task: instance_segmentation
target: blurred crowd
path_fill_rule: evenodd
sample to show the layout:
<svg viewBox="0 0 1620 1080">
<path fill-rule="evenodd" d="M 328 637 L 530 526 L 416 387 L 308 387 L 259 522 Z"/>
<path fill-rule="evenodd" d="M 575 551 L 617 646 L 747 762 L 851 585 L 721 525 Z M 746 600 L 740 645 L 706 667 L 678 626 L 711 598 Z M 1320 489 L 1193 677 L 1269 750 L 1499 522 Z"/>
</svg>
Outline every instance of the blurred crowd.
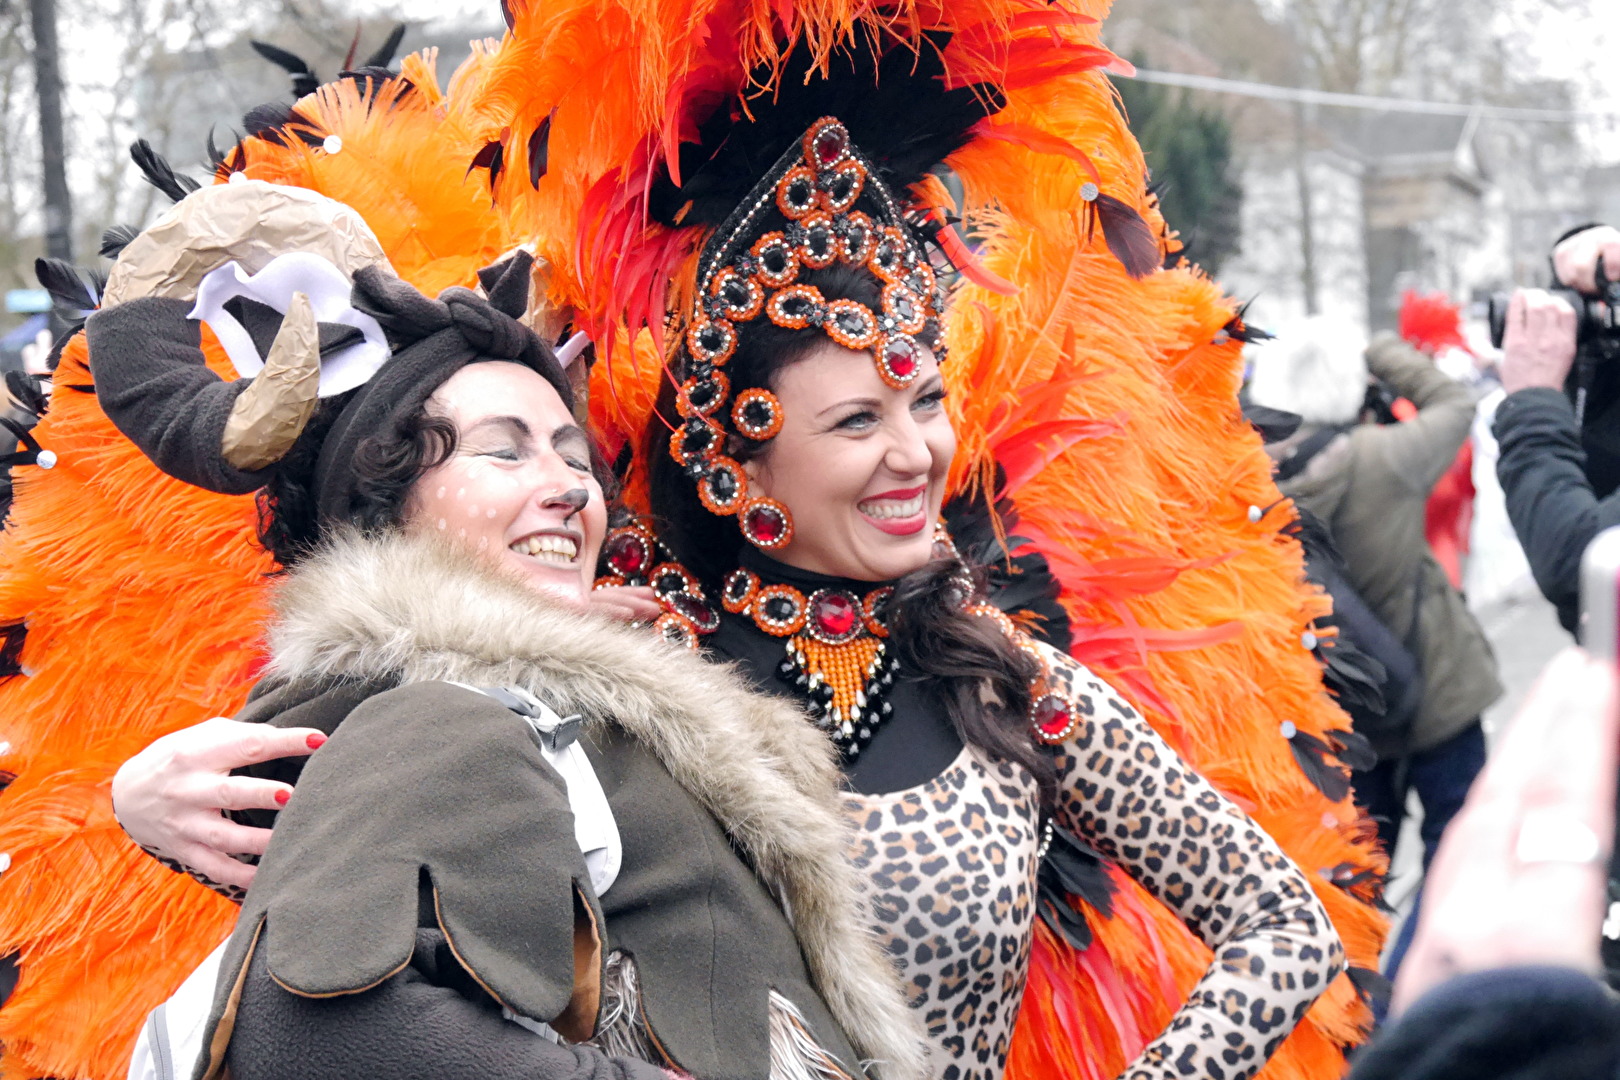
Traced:
<svg viewBox="0 0 1620 1080">
<path fill-rule="evenodd" d="M 1616 569 L 1592 542 L 1620 522 L 1620 340 L 1615 314 L 1620 297 L 1620 229 L 1592 223 L 1567 232 L 1553 247 L 1548 286 L 1493 299 L 1488 334 L 1467 334 L 1461 311 L 1443 297 L 1406 294 L 1398 329 L 1367 340 L 1353 327 L 1322 316 L 1305 320 L 1254 346 L 1245 410 L 1265 437 L 1279 486 L 1301 510 L 1310 576 L 1333 596 L 1337 637 L 1382 680 L 1382 706 L 1349 710 L 1376 752 L 1377 762 L 1355 773 L 1354 788 L 1393 860 L 1400 860 L 1404 818 L 1416 811 L 1424 880 L 1385 956 L 1395 1013 L 1355 1064 L 1356 1078 L 1613 1076 L 1620 1065 L 1620 1014 L 1603 982 L 1620 986 L 1620 954 L 1604 931 L 1611 898 L 1616 724 L 1613 623 Z M 1531 582 L 1555 609 L 1562 628 L 1588 647 L 1558 656 L 1507 727 L 1488 738 L 1481 719 L 1505 689 L 1479 614 Z M 1503 654 L 1530 646 L 1510 629 L 1494 643 Z M 1582 606 L 1583 557 L 1589 550 L 1586 605 Z"/>
</svg>

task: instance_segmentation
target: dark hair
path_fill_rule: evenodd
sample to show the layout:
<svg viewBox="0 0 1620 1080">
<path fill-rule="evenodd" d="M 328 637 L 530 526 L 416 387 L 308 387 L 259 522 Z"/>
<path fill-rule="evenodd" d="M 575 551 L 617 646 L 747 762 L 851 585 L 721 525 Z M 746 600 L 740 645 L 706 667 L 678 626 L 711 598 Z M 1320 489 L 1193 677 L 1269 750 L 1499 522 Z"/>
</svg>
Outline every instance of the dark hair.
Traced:
<svg viewBox="0 0 1620 1080">
<path fill-rule="evenodd" d="M 448 460 L 457 447 L 458 435 L 453 421 L 428 413 L 426 401 L 419 408 L 400 417 L 385 430 L 373 433 L 358 444 L 351 468 L 356 480 L 350 521 L 369 533 L 402 526 L 410 488 L 423 474 Z M 293 566 L 313 549 L 323 534 L 314 487 L 317 460 L 329 430 L 357 390 L 320 401 L 302 436 L 257 497 L 259 540 L 283 568 Z"/>
<path fill-rule="evenodd" d="M 936 559 L 898 581 L 889 608 L 894 629 L 889 641 L 901 665 L 936 686 L 950 720 L 965 742 L 1025 767 L 1039 783 L 1043 803 L 1050 807 L 1056 799 L 1056 768 L 1053 759 L 1031 736 L 1028 719 L 1032 684 L 1040 672 L 1037 662 L 990 621 L 965 612 L 966 605 L 984 596 L 984 577 L 955 556 Z M 668 424 L 653 418 L 643 451 L 649 464 L 650 504 L 661 542 L 715 594 L 726 574 L 736 566 L 743 540 L 734 519 L 711 514 L 699 500 L 695 483 L 668 454 L 672 425 L 679 424 L 673 385 L 666 381 L 656 409 Z M 734 395 L 752 387 L 771 388 L 779 374 L 828 339 L 818 327 L 792 331 L 761 318 L 739 327 L 737 349 L 724 368 Z M 881 284 L 865 269 L 841 265 L 800 276 L 800 283 L 816 286 L 826 300 L 849 299 L 881 311 Z M 728 431 L 727 454 L 741 463 L 762 453 L 767 446 L 736 434 L 724 409 L 713 418 Z M 931 349 L 939 340 L 940 328 L 933 320 L 917 338 Z"/>
</svg>

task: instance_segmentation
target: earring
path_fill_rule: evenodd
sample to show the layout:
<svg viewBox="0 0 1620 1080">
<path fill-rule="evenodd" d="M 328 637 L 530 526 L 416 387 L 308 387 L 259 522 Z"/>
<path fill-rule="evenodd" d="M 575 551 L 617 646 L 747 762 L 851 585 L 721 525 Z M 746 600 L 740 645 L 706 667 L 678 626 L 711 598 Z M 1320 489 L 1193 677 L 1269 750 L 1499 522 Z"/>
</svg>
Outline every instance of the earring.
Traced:
<svg viewBox="0 0 1620 1080">
<path fill-rule="evenodd" d="M 752 497 L 745 503 L 738 516 L 740 528 L 746 540 L 764 550 L 775 550 L 785 546 L 792 540 L 794 529 L 791 516 L 786 506 L 776 500 L 765 497 Z"/>
</svg>

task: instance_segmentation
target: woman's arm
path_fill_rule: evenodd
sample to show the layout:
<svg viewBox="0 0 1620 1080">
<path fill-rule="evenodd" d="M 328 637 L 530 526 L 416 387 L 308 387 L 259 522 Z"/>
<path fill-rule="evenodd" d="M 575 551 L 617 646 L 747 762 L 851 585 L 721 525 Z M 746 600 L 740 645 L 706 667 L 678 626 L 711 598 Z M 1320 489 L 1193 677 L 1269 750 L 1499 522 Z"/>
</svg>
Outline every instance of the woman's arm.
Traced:
<svg viewBox="0 0 1620 1080">
<path fill-rule="evenodd" d="M 1339 938 L 1304 874 L 1257 825 L 1184 762 L 1119 695 L 1070 658 L 1051 651 L 1047 658 L 1058 677 L 1072 679 L 1072 690 L 1081 704 L 1082 724 L 1059 753 L 1060 823 L 1088 840 L 1100 854 L 1118 864 L 1169 907 L 1215 952 L 1214 960 L 1168 1028 L 1124 1071 L 1125 1080 L 1161 1080 L 1191 1076 L 1215 1076 L 1243 1080 L 1261 1067 L 1344 965 Z"/>
<path fill-rule="evenodd" d="M 324 998 L 301 997 L 282 988 L 272 979 L 261 951 L 250 965 L 226 1059 L 233 1080 L 276 1080 L 287 1075 L 292 1062 L 301 1080 L 351 1080 L 356 1077 L 385 1077 L 389 1080 L 670 1080 L 664 1069 L 634 1059 L 612 1058 L 589 1046 L 564 1046 L 504 1019 L 498 1005 L 473 982 L 455 960 L 442 933 L 425 928 L 418 931 L 416 951 L 407 967 L 378 986 L 360 993 Z"/>
</svg>

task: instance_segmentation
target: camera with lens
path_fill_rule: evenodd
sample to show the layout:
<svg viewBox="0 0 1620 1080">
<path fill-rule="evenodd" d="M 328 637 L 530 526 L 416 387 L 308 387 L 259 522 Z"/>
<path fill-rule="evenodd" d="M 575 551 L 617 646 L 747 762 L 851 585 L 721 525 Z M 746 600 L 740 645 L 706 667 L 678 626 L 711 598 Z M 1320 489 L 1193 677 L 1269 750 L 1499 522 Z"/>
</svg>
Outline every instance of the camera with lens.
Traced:
<svg viewBox="0 0 1620 1080">
<path fill-rule="evenodd" d="M 1559 287 L 1548 290 L 1552 295 L 1563 298 L 1576 311 L 1577 321 L 1576 339 L 1580 357 L 1588 361 L 1620 358 L 1620 281 L 1607 281 L 1601 263 L 1598 268 L 1599 297 L 1588 296 L 1571 289 Z M 1490 296 L 1488 303 L 1488 319 L 1491 344 L 1498 349 L 1502 347 L 1511 294 L 1495 293 Z"/>
</svg>

